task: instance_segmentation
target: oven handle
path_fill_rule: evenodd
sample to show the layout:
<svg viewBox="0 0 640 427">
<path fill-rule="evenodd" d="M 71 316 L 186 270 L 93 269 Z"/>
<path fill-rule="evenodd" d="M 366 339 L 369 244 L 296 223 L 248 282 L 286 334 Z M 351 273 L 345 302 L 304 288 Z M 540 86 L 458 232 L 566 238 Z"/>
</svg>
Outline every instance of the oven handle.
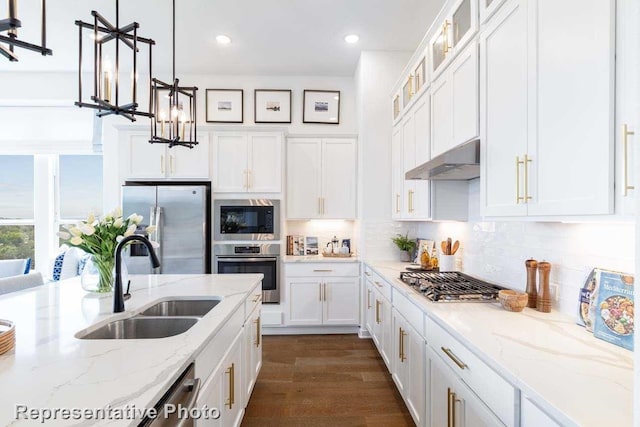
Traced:
<svg viewBox="0 0 640 427">
<path fill-rule="evenodd" d="M 239 261 L 244 262 L 258 262 L 273 261 L 277 261 L 277 257 L 255 257 L 251 258 L 241 257 L 227 257 L 223 258 L 217 258 L 217 261 L 222 262 L 237 262 Z"/>
</svg>

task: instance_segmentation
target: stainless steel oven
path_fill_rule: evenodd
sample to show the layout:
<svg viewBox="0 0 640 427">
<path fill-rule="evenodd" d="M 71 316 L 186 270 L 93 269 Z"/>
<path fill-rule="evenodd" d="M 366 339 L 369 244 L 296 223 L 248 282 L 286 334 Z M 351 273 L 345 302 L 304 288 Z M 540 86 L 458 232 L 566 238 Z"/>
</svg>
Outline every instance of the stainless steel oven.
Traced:
<svg viewBox="0 0 640 427">
<path fill-rule="evenodd" d="M 215 272 L 219 274 L 258 273 L 264 274 L 262 285 L 264 303 L 280 303 L 280 290 L 279 286 L 280 274 L 280 244 L 250 244 L 246 245 L 220 244 L 214 245 L 215 263 Z"/>
<path fill-rule="evenodd" d="M 229 200 L 220 199 L 214 201 L 214 241 L 238 240 L 257 241 L 280 239 L 280 200 L 259 199 Z"/>
</svg>

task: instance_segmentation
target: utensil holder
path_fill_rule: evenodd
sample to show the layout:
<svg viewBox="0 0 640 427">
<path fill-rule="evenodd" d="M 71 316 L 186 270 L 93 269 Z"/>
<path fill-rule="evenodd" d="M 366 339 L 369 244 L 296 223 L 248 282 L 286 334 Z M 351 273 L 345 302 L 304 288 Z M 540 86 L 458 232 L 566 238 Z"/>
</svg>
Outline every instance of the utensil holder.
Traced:
<svg viewBox="0 0 640 427">
<path fill-rule="evenodd" d="M 450 272 L 457 271 L 456 264 L 456 256 L 454 255 L 441 255 L 440 257 L 439 264 L 439 268 L 440 272 Z"/>
</svg>

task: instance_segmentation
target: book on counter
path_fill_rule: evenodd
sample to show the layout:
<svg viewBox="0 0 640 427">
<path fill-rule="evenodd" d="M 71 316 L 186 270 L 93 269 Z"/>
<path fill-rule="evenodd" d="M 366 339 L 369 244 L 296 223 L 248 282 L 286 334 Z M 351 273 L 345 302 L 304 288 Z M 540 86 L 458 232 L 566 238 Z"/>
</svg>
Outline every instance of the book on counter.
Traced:
<svg viewBox="0 0 640 427">
<path fill-rule="evenodd" d="M 305 236 L 299 235 L 288 235 L 286 238 L 287 249 L 286 252 L 287 255 L 300 256 L 306 255 L 305 248 L 305 241 L 310 238 L 305 238 Z M 317 239 L 316 237 L 315 246 L 316 254 L 317 256 Z"/>
<path fill-rule="evenodd" d="M 595 337 L 633 351 L 634 329 L 634 298 L 633 294 L 634 282 L 633 275 L 613 271 L 599 270 L 597 274 L 597 297 L 593 306 L 595 313 L 593 321 L 593 332 Z"/>
</svg>

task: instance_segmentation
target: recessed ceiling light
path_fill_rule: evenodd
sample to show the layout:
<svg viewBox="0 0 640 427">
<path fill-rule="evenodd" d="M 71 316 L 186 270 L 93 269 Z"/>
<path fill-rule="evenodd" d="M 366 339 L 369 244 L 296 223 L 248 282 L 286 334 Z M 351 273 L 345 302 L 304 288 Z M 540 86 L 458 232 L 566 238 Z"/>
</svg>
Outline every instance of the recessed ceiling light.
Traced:
<svg viewBox="0 0 640 427">
<path fill-rule="evenodd" d="M 231 42 L 231 38 L 225 35 L 217 35 L 216 37 L 216 41 L 220 44 L 230 44 Z"/>
<path fill-rule="evenodd" d="M 346 36 L 345 36 L 344 40 L 348 43 L 353 44 L 359 41 L 359 36 L 355 34 L 351 34 Z"/>
</svg>

